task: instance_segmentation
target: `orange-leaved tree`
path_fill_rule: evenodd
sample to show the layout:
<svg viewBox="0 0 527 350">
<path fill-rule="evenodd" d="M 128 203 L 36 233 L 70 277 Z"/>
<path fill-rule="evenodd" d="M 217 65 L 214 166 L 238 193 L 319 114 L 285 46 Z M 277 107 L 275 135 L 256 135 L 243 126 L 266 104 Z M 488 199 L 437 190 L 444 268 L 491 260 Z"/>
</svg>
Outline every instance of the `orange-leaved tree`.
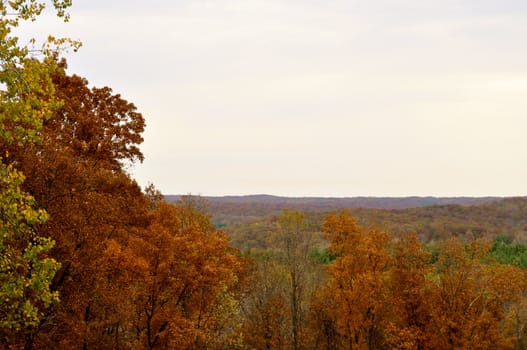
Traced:
<svg viewBox="0 0 527 350">
<path fill-rule="evenodd" d="M 391 259 L 387 246 L 389 237 L 386 233 L 374 230 L 369 231 L 359 227 L 354 219 L 348 213 L 343 211 L 337 214 L 333 213 L 326 217 L 323 228 L 324 234 L 331 243 L 329 247 L 330 252 L 337 257 L 334 263 L 328 267 L 329 279 L 325 287 L 318 297 L 319 300 L 330 299 L 331 303 L 316 300 L 313 306 L 314 312 L 319 314 L 315 317 L 325 328 L 325 339 L 320 342 L 327 348 L 338 349 L 342 348 L 353 349 L 378 349 L 384 344 L 383 327 L 388 309 L 385 282 L 387 278 L 387 269 Z M 336 335 L 338 339 L 330 339 L 326 337 Z"/>
<path fill-rule="evenodd" d="M 426 331 L 426 349 L 514 349 L 517 341 L 517 334 L 510 332 L 504 327 L 507 316 L 514 306 L 519 304 L 524 297 L 523 292 L 527 287 L 525 271 L 513 266 L 508 266 L 495 263 L 488 258 L 490 242 L 483 240 L 476 240 L 466 243 L 453 239 L 440 243 L 438 261 L 434 265 L 434 272 L 428 280 L 427 291 L 429 310 L 431 319 Z"/>
<path fill-rule="evenodd" d="M 187 197 L 175 205 L 164 202 L 158 202 L 153 212 L 153 221 L 139 241 L 134 243 L 139 250 L 137 253 L 147 262 L 147 270 L 143 281 L 137 285 L 136 308 L 134 327 L 138 333 L 141 347 L 147 349 L 212 349 L 224 347 L 234 347 L 240 344 L 241 338 L 240 324 L 237 317 L 238 305 L 236 291 L 244 265 L 239 253 L 228 245 L 227 235 L 212 226 L 208 216 L 197 209 L 191 198 Z"/>
<path fill-rule="evenodd" d="M 431 259 L 431 254 L 419 240 L 416 234 L 409 234 L 395 240 L 392 244 L 392 261 L 389 271 L 389 277 L 387 281 L 388 297 L 387 301 L 390 305 L 387 319 L 385 320 L 384 331 L 387 342 L 385 346 L 401 349 L 425 349 L 427 327 L 430 321 L 429 297 L 425 288 L 427 279 L 432 270 Z"/>
<path fill-rule="evenodd" d="M 26 347 L 48 348 L 58 346 L 63 348 L 88 347 L 97 344 L 98 348 L 114 348 L 131 342 L 129 335 L 123 334 L 122 330 L 133 311 L 132 304 L 126 305 L 130 281 L 125 280 L 129 273 L 116 273 L 116 267 L 111 265 L 117 262 L 124 264 L 132 259 L 111 259 L 119 245 L 125 248 L 130 238 L 148 225 L 148 201 L 137 184 L 125 173 L 123 163 L 142 159 L 142 155 L 137 146 L 142 140 L 140 135 L 144 127 L 143 117 L 135 111 L 135 107 L 108 89 L 89 88 L 86 80 L 79 77 L 65 75 L 65 63 L 60 63 L 61 68 L 53 76 L 56 98 L 62 100 L 62 107 L 56 110 L 50 118 L 45 121 L 39 136 L 41 143 L 21 146 L 14 144 L 8 145 L 9 153 L 16 165 L 27 177 L 22 188 L 33 196 L 37 205 L 49 212 L 49 221 L 37 227 L 39 235 L 51 237 L 57 243 L 50 254 L 62 264 L 52 283 L 52 289 L 60 294 L 61 302 L 48 309 L 37 328 L 25 330 Z"/>
</svg>

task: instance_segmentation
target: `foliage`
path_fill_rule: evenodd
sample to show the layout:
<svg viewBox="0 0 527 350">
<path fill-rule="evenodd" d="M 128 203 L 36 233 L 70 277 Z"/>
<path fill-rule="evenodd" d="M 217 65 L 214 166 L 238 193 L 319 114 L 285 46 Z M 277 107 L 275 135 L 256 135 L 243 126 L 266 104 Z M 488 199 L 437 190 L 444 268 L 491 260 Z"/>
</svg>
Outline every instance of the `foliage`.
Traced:
<svg viewBox="0 0 527 350">
<path fill-rule="evenodd" d="M 79 44 L 67 39 L 49 39 L 35 57 L 31 47 L 20 45 L 12 30 L 27 20 L 37 20 L 47 3 L 36 0 L 0 1 L 0 286 L 0 346 L 4 348 L 189 349 L 520 349 L 527 345 L 527 273 L 527 251 L 522 238 L 527 229 L 527 199 L 519 198 L 471 207 L 453 205 L 385 211 L 365 209 L 324 214 L 331 204 L 327 201 L 317 206 L 309 199 L 299 199 L 304 208 L 318 208 L 316 212 L 282 211 L 266 197 L 262 205 L 231 203 L 212 222 L 203 199 L 183 195 L 176 204 L 169 204 L 152 184 L 143 191 L 127 172 L 127 167 L 144 158 L 140 148 L 145 121 L 134 105 L 107 87 L 90 87 L 86 78 L 66 74 L 66 62 L 58 59 L 57 50 Z M 53 0 L 51 4 L 59 17 L 66 19 L 70 0 Z M 228 236 L 218 226 L 232 229 L 233 243 L 246 250 L 245 256 L 230 245 Z M 232 226 L 248 215 L 252 221 L 246 225 Z M 262 211 L 272 215 L 262 219 Z M 493 243 L 483 238 L 496 237 Z"/>
<path fill-rule="evenodd" d="M 386 248 L 388 235 L 380 231 L 364 231 L 345 211 L 338 214 L 328 214 L 323 227 L 325 235 L 331 242 L 328 250 L 337 256 L 334 263 L 328 267 L 329 278 L 326 288 L 319 294 L 318 298 L 332 300 L 333 306 L 328 309 L 326 304 L 319 302 L 314 306 L 314 310 L 319 312 L 319 322 L 332 323 L 332 331 L 340 335 L 340 340 L 331 346 L 340 347 L 347 343 L 350 348 L 378 348 L 382 345 L 381 326 L 385 316 L 387 305 L 384 283 L 386 279 L 386 269 L 390 261 L 390 257 Z"/>
<path fill-rule="evenodd" d="M 159 192 L 151 185 L 143 192 L 125 171 L 125 165 L 144 158 L 138 147 L 145 121 L 132 104 L 113 94 L 109 88 L 89 88 L 86 80 L 77 76 L 68 76 L 62 69 L 53 75 L 56 96 L 64 102 L 42 126 L 39 144 L 5 144 L 10 156 L 27 176 L 24 189 L 33 195 L 36 203 L 50 214 L 50 220 L 39 225 L 39 233 L 54 238 L 56 245 L 50 252 L 62 265 L 53 281 L 52 289 L 61 293 L 61 302 L 49 309 L 37 328 L 26 330 L 18 339 L 26 347 L 49 348 L 96 347 L 100 349 L 127 348 L 214 348 L 224 344 L 235 346 L 241 342 L 240 323 L 237 316 L 238 308 L 237 286 L 242 278 L 243 262 L 238 252 L 228 245 L 226 235 L 213 227 L 207 214 L 202 211 L 204 203 L 195 197 L 183 197 L 177 206 L 164 203 Z M 65 61 L 57 65 L 64 69 Z"/>
<path fill-rule="evenodd" d="M 76 50 L 81 43 L 67 39 L 57 39 L 50 36 L 39 51 L 43 57 L 42 61 L 38 61 L 31 56 L 32 50 L 29 46 L 19 44 L 19 38 L 12 34 L 14 28 L 19 27 L 24 21 L 36 21 L 46 6 L 46 1 L 26 0 L 0 1 L 0 83 L 4 88 L 0 96 L 0 139 L 7 143 L 34 141 L 43 123 L 59 105 L 60 101 L 55 97 L 51 76 L 57 68 L 55 63 L 54 56 L 64 45 L 70 45 Z M 52 4 L 58 15 L 66 20 L 69 18 L 66 10 L 71 4 L 71 0 L 53 0 Z M 31 44 L 37 43 L 33 38 Z"/>
<path fill-rule="evenodd" d="M 490 252 L 490 256 L 503 264 L 514 265 L 519 267 L 525 269 L 527 268 L 527 245 L 519 243 L 512 243 L 512 239 L 508 236 L 498 236 L 494 241 Z"/>
<path fill-rule="evenodd" d="M 221 232 L 213 228 L 207 216 L 199 211 L 186 200 L 175 206 L 161 201 L 153 213 L 153 220 L 143 239 L 134 243 L 139 250 L 136 254 L 145 262 L 145 272 L 134 303 L 136 307 L 136 321 L 132 327 L 138 331 L 140 345 L 146 349 L 188 349 L 203 348 L 212 349 L 226 343 L 235 344 L 240 334 L 239 326 L 235 321 L 237 303 L 235 292 L 243 266 L 239 254 L 227 244 L 226 236 Z"/>
<path fill-rule="evenodd" d="M 319 329 L 318 342 L 324 349 L 378 349 L 382 348 L 415 349 L 512 349 L 523 340 L 524 310 L 524 292 L 527 287 L 526 272 L 514 266 L 496 263 L 488 258 L 491 245 L 488 241 L 479 239 L 465 243 L 455 239 L 442 242 L 437 248 L 438 255 L 436 260 L 431 260 L 429 252 L 415 235 L 392 241 L 389 235 L 373 230 L 368 231 L 362 228 L 346 213 L 328 215 L 323 229 L 331 242 L 330 249 L 337 254 L 337 259 L 328 268 L 329 277 L 324 288 L 315 300 L 312 307 L 314 324 Z"/>
<path fill-rule="evenodd" d="M 254 261 L 248 282 L 249 286 L 247 293 L 241 302 L 241 308 L 243 321 L 244 346 L 249 349 L 285 349 L 291 347 L 291 309 L 288 305 L 288 294 L 289 280 L 287 271 L 270 252 L 253 252 Z"/>
<path fill-rule="evenodd" d="M 49 239 L 38 236 L 34 229 L 35 225 L 43 223 L 47 218 L 47 214 L 42 210 L 33 209 L 33 198 L 20 190 L 20 186 L 24 179 L 23 175 L 11 167 L 0 163 L 0 336 L 8 336 L 11 330 L 17 331 L 25 327 L 31 327 L 38 324 L 43 314 L 43 310 L 53 303 L 58 301 L 58 293 L 50 291 L 50 283 L 55 273 L 60 266 L 55 260 L 45 257 L 45 253 L 52 248 L 54 242 Z"/>
<path fill-rule="evenodd" d="M 487 203 L 481 203 L 468 206 L 454 205 L 449 205 L 396 209 L 350 208 L 350 214 L 357 219 L 358 223 L 363 226 L 389 232 L 395 236 L 402 236 L 409 233 L 416 233 L 423 242 L 431 244 L 454 236 L 464 240 L 484 237 L 490 239 L 505 234 L 515 242 L 525 244 L 527 235 L 527 198 L 507 198 Z M 281 207 L 277 204 L 270 209 L 260 208 L 266 202 L 230 202 L 226 203 L 218 202 L 213 202 L 209 207 L 214 219 L 219 220 L 228 225 L 224 228 L 231 237 L 234 245 L 242 249 L 250 247 L 264 249 L 271 248 L 266 238 L 266 234 L 272 230 L 273 221 L 275 220 Z M 325 243 L 321 238 L 321 228 L 327 210 L 339 210 L 338 205 L 324 206 L 324 200 L 320 198 L 321 204 L 314 200 L 306 205 L 305 219 L 309 222 L 314 233 L 313 240 L 317 247 L 321 248 L 325 247 Z M 394 203 L 398 203 L 398 199 L 392 199 Z"/>
<path fill-rule="evenodd" d="M 62 104 L 43 124 L 39 143 L 22 145 L 15 143 L 6 146 L 12 159 L 27 177 L 23 186 L 26 191 L 32 194 L 37 205 L 49 212 L 50 220 L 38 228 L 41 235 L 51 237 L 57 244 L 51 252 L 54 258 L 63 264 L 53 282 L 52 288 L 61 294 L 61 303 L 49 310 L 45 321 L 25 336 L 31 344 L 41 347 L 53 347 L 55 343 L 68 348 L 79 342 L 86 344 L 98 343 L 102 348 L 105 344 L 113 344 L 114 337 L 109 335 L 121 328 L 125 319 L 132 313 L 132 304 L 118 303 L 121 288 L 130 282 L 125 276 L 136 274 L 133 269 L 125 274 L 117 273 L 130 267 L 127 260 L 111 259 L 113 252 L 126 245 L 132 235 L 148 225 L 148 202 L 138 186 L 122 169 L 122 162 L 143 158 L 136 145 L 143 140 L 139 135 L 145 125 L 141 115 L 135 112 L 134 106 L 116 95 L 112 95 L 110 89 L 88 88 L 86 80 L 76 76 L 68 76 L 65 72 L 65 62 L 56 63 L 61 69 L 55 72 L 52 77 L 56 98 L 62 99 Z M 50 326 L 55 332 L 47 331 Z"/>
<path fill-rule="evenodd" d="M 2 150 L 0 156 L 0 286 L 0 340 L 4 346 L 16 346 L 16 334 L 23 329 L 32 329 L 38 325 L 43 317 L 45 309 L 58 300 L 58 294 L 50 290 L 50 284 L 60 264 L 45 255 L 53 247 L 54 242 L 37 232 L 37 227 L 47 219 L 47 215 L 43 210 L 35 209 L 33 197 L 21 189 L 25 178 L 19 170 L 15 169 L 16 158 L 11 158 L 7 148 L 8 144 L 20 147 L 29 146 L 41 140 L 39 134 L 44 122 L 61 103 L 55 96 L 51 76 L 57 67 L 53 59 L 53 51 L 63 44 L 69 43 L 78 48 L 78 43 L 63 39 L 49 38 L 40 51 L 43 56 L 42 62 L 30 56 L 30 47 L 19 44 L 19 39 L 11 33 L 25 21 L 35 21 L 46 7 L 46 3 L 34 0 L 0 1 L 0 104 L 0 143 Z M 71 5 L 70 1 L 54 0 L 52 4 L 58 16 L 67 19 L 66 9 Z M 35 45 L 35 39 L 30 42 Z"/>
<path fill-rule="evenodd" d="M 336 259 L 335 255 L 329 253 L 327 249 L 323 248 L 313 247 L 310 250 L 309 255 L 311 260 L 318 264 L 328 264 L 332 262 Z"/>
</svg>

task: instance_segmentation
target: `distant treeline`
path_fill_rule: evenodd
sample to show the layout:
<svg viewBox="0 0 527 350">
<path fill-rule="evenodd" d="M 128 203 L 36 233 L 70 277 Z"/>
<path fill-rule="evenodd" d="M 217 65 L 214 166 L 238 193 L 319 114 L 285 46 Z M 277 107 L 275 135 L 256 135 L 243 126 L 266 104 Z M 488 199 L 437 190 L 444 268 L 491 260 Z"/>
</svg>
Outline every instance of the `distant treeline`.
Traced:
<svg viewBox="0 0 527 350">
<path fill-rule="evenodd" d="M 447 204 L 424 206 L 416 206 L 400 209 L 386 209 L 346 207 L 362 226 L 385 230 L 397 236 L 408 233 L 416 233 L 423 242 L 427 243 L 447 239 L 454 236 L 466 239 L 486 237 L 491 240 L 500 235 L 506 236 L 518 243 L 527 243 L 527 197 L 503 198 L 487 197 L 485 198 L 435 198 L 436 202 L 458 201 L 458 204 Z M 204 197 L 204 209 L 212 215 L 212 220 L 217 227 L 223 229 L 230 234 L 233 244 L 241 249 L 249 247 L 265 248 L 268 229 L 279 216 L 284 208 L 304 212 L 312 230 L 320 235 L 322 221 L 327 212 L 341 209 L 340 205 L 348 201 L 360 201 L 360 199 L 331 199 L 319 198 L 320 204 L 313 199 L 309 199 L 309 204 L 303 204 L 308 210 L 297 209 L 302 199 L 292 199 L 263 196 L 249 196 L 247 197 Z M 370 199 L 370 205 L 377 200 L 378 205 L 395 206 L 403 202 L 416 204 L 425 202 L 425 198 L 398 198 Z M 287 200 L 298 205 L 286 206 Z M 164 196 L 172 200 L 178 196 Z M 266 199 L 260 203 L 259 198 Z M 328 205 L 333 201 L 334 207 Z"/>
<path fill-rule="evenodd" d="M 215 214 L 230 214 L 241 210 L 246 215 L 254 215 L 263 216 L 279 212 L 287 208 L 293 210 L 308 212 L 319 211 L 331 211 L 346 208 L 402 209 L 420 207 L 455 204 L 464 206 L 469 205 L 474 205 L 491 202 L 502 199 L 502 197 L 420 197 L 416 196 L 406 197 L 356 197 L 342 198 L 320 197 L 285 197 L 266 195 L 249 195 L 243 196 L 201 197 L 208 202 L 210 211 Z M 182 195 L 165 195 L 165 199 L 170 202 L 178 201 Z"/>
</svg>

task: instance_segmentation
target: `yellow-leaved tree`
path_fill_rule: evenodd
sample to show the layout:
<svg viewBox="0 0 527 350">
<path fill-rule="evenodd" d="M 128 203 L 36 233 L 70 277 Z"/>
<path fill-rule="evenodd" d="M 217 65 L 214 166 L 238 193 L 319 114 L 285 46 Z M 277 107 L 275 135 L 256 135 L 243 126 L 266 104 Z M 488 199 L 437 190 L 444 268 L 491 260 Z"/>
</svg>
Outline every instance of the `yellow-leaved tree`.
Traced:
<svg viewBox="0 0 527 350">
<path fill-rule="evenodd" d="M 34 208 L 32 197 L 20 189 L 25 176 L 12 165 L 6 145 L 15 144 L 20 145 L 37 142 L 42 124 L 60 104 L 55 98 L 51 76 L 56 68 L 54 57 L 57 48 L 70 43 L 77 49 L 78 44 L 66 39 L 55 39 L 50 37 L 39 52 L 41 60 L 31 56 L 32 51 L 29 45 L 36 44 L 34 39 L 27 45 L 20 44 L 18 37 L 12 31 L 26 21 L 34 21 L 40 16 L 47 4 L 41 1 L 29 0 L 0 1 L 0 344 L 5 348 L 21 348 L 17 335 L 21 330 L 37 326 L 43 314 L 43 310 L 58 300 L 58 296 L 50 290 L 49 285 L 60 264 L 45 255 L 53 245 L 53 241 L 36 234 L 35 227 L 46 220 L 47 215 L 44 211 Z M 58 16 L 68 20 L 66 10 L 71 4 L 70 0 L 54 0 L 51 4 L 55 9 Z"/>
</svg>

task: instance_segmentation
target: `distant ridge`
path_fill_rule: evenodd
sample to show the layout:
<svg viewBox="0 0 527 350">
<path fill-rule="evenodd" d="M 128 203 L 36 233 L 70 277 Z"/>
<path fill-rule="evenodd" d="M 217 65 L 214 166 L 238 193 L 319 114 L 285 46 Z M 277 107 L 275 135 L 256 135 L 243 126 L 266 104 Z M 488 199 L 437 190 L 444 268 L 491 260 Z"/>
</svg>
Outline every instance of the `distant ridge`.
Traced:
<svg viewBox="0 0 527 350">
<path fill-rule="evenodd" d="M 204 208 L 210 215 L 215 226 L 223 229 L 231 236 L 233 244 L 237 247 L 266 247 L 266 236 L 273 225 L 273 221 L 281 214 L 284 208 L 302 211 L 316 230 L 320 229 L 326 213 L 343 209 L 349 209 L 350 213 L 361 225 L 383 230 L 396 235 L 414 232 L 425 242 L 437 241 L 455 236 L 470 239 L 481 237 L 492 239 L 498 235 L 505 235 L 517 242 L 527 243 L 527 196 L 519 197 L 395 197 L 372 197 L 326 198 L 315 197 L 297 198 L 262 195 L 245 196 L 201 197 L 206 200 Z M 182 196 L 165 196 L 170 201 L 175 201 Z"/>
<path fill-rule="evenodd" d="M 262 194 L 255 195 L 235 196 L 203 196 L 202 198 L 206 199 L 212 212 L 217 212 L 218 207 L 230 207 L 233 205 L 249 205 L 255 209 L 258 207 L 272 211 L 286 208 L 307 211 L 325 211 L 343 208 L 393 209 L 402 209 L 433 206 L 440 205 L 459 205 L 466 206 L 483 204 L 503 199 L 505 197 L 435 197 L 431 196 L 423 197 L 416 196 L 404 197 L 353 197 L 343 198 L 321 197 L 284 197 Z M 166 200 L 172 202 L 181 198 L 181 195 L 165 195 Z"/>
</svg>

